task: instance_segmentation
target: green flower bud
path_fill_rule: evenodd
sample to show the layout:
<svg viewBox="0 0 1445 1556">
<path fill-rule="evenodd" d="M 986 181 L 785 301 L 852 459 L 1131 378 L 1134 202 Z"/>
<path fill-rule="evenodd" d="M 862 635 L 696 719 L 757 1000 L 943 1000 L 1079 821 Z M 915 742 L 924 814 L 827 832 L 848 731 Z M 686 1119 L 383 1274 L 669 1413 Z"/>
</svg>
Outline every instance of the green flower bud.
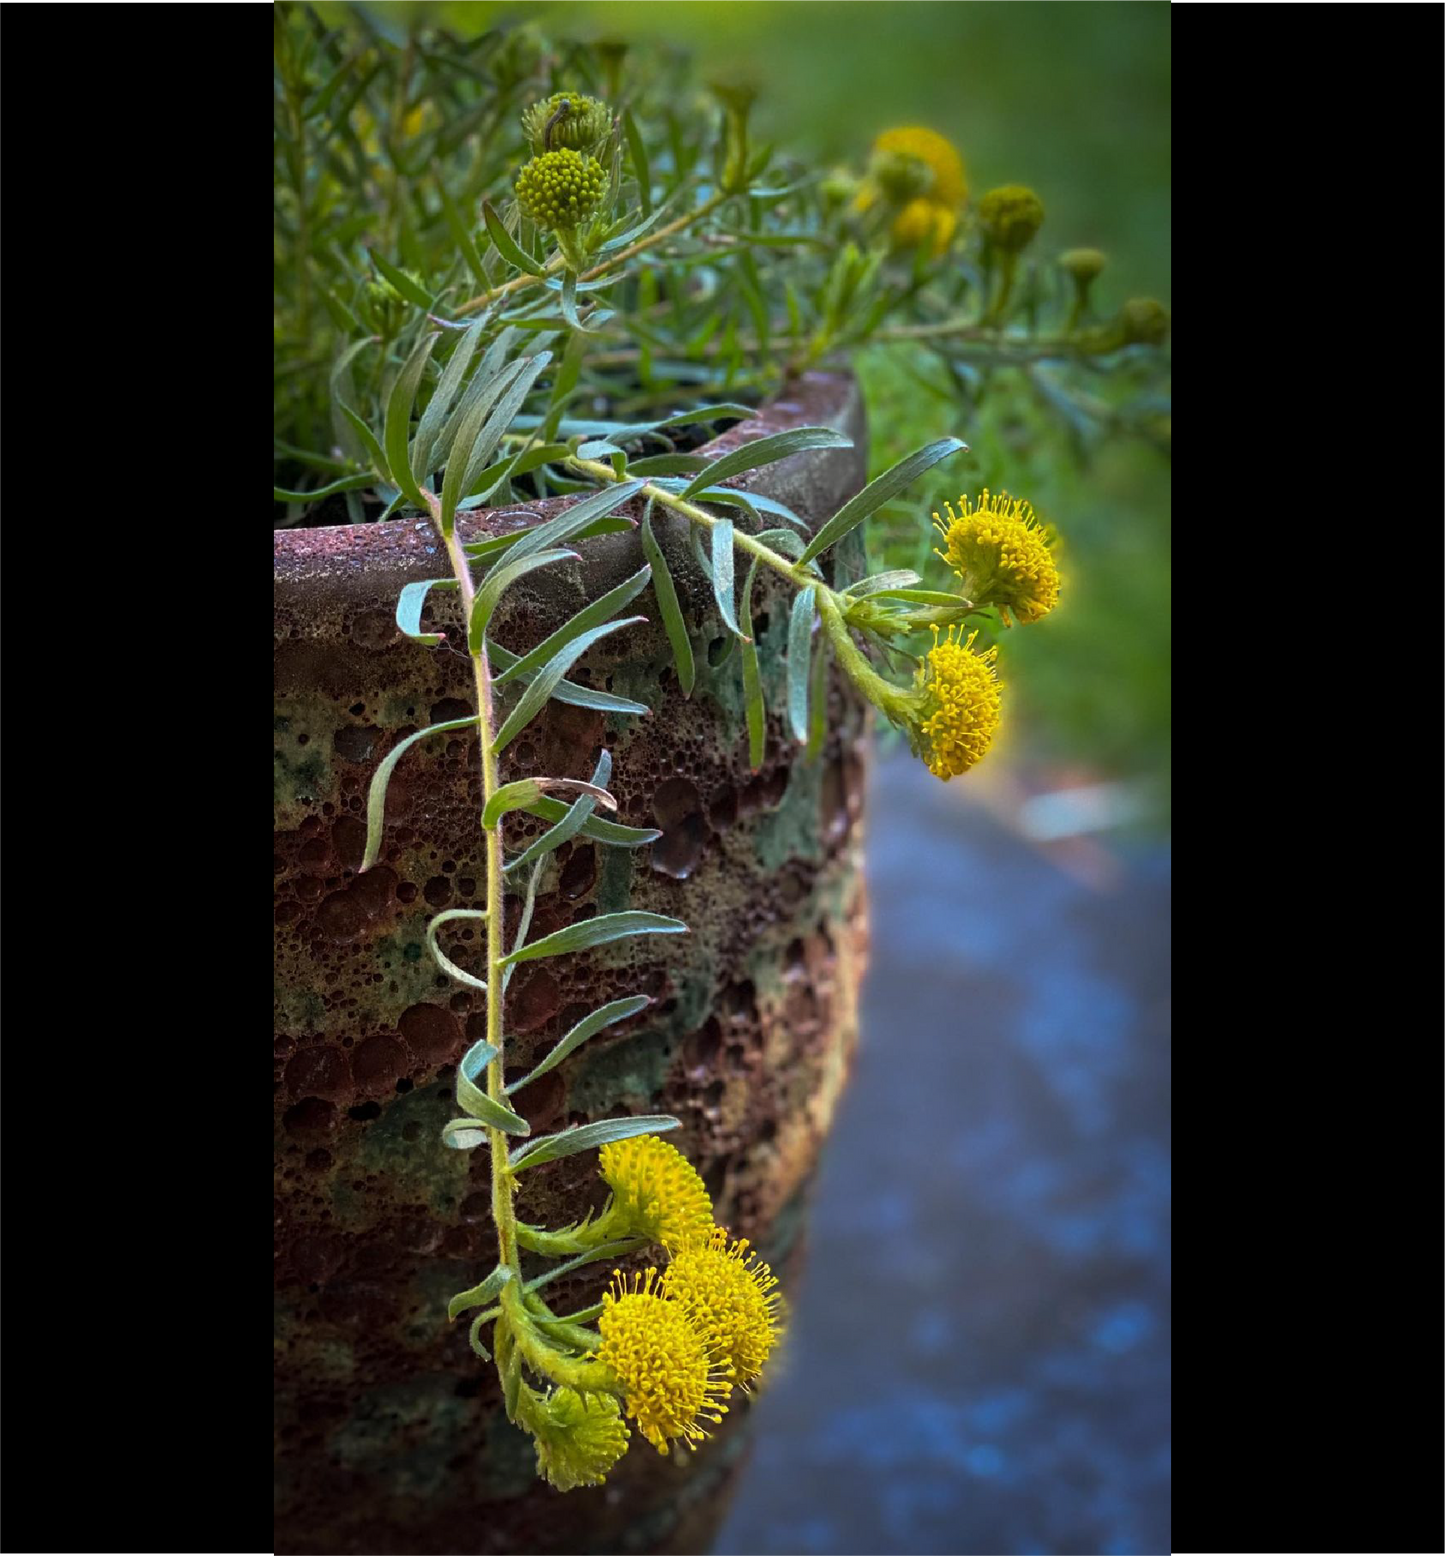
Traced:
<svg viewBox="0 0 1445 1556">
<path fill-rule="evenodd" d="M 995 247 L 1007 253 L 1015 254 L 1024 249 L 1036 234 L 1044 218 L 1044 209 L 1036 193 L 1026 186 L 1013 185 L 992 189 L 980 201 L 978 212 L 981 227 Z"/>
<path fill-rule="evenodd" d="M 1120 311 L 1118 322 L 1125 343 L 1161 346 L 1167 337 L 1170 323 L 1170 315 L 1160 302 L 1150 297 L 1129 300 Z"/>
<path fill-rule="evenodd" d="M 599 148 L 611 132 L 612 118 L 609 108 L 600 100 L 576 92 L 559 92 L 527 108 L 522 115 L 522 125 L 535 156 L 566 148 L 588 154 Z"/>
<path fill-rule="evenodd" d="M 869 169 L 871 176 L 886 197 L 894 204 L 903 205 L 914 199 L 931 194 L 935 184 L 935 173 L 921 158 L 899 151 L 881 151 L 874 154 Z"/>
<path fill-rule="evenodd" d="M 860 186 L 859 181 L 849 169 L 838 167 L 830 171 L 820 184 L 820 191 L 827 206 L 833 210 L 853 200 L 857 196 Z"/>
<path fill-rule="evenodd" d="M 1070 250 L 1060 255 L 1059 264 L 1077 283 L 1086 286 L 1101 273 L 1106 263 L 1106 257 L 1100 250 L 1089 248 L 1080 248 Z"/>
<path fill-rule="evenodd" d="M 522 211 L 539 226 L 571 234 L 600 208 L 607 183 L 607 177 L 601 165 L 595 158 L 568 148 L 536 155 L 520 171 L 516 183 L 516 195 Z"/>
<path fill-rule="evenodd" d="M 405 321 L 410 304 L 389 280 L 379 277 L 366 283 L 357 310 L 363 322 L 373 332 L 389 338 L 395 335 Z M 420 278 L 408 270 L 408 277 L 421 285 Z"/>
</svg>

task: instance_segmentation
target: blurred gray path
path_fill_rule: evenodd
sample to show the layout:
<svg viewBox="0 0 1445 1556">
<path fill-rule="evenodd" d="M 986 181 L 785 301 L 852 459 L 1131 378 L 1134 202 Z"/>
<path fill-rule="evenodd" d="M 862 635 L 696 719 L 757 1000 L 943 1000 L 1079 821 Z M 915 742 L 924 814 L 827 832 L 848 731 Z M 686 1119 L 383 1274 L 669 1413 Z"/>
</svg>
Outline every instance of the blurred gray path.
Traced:
<svg viewBox="0 0 1445 1556">
<path fill-rule="evenodd" d="M 1168 1551 L 1169 1547 L 1169 1004 L 1170 862 L 1167 844 L 1134 849 L 1107 893 L 1079 883 L 905 756 L 879 763 L 871 797 L 870 867 L 874 937 L 858 1062 L 819 1175 L 810 1223 L 809 1262 L 784 1363 L 757 1407 L 757 1448 L 715 1549 L 722 1556 Z"/>
</svg>

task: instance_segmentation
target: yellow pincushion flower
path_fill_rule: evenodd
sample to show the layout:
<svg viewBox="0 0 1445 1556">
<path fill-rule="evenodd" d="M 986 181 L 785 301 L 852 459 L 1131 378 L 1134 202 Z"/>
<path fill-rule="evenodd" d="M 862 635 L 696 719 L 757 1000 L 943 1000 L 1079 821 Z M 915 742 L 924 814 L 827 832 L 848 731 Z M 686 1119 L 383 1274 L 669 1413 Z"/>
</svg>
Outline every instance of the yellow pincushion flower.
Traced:
<svg viewBox="0 0 1445 1556">
<path fill-rule="evenodd" d="M 682 1306 L 691 1324 L 702 1336 L 712 1358 L 730 1368 L 734 1380 L 743 1387 L 759 1375 L 768 1356 L 780 1336 L 778 1283 L 766 1263 L 760 1261 L 745 1238 L 729 1244 L 727 1231 L 716 1227 L 707 1243 L 684 1250 L 674 1257 L 663 1277 L 662 1290 Z"/>
<path fill-rule="evenodd" d="M 707 1239 L 713 1230 L 712 1202 L 697 1172 L 681 1153 L 656 1135 L 645 1135 L 605 1144 L 599 1151 L 600 1173 L 613 1191 L 613 1202 L 600 1222 L 609 1236 L 643 1235 L 673 1251 Z"/>
<path fill-rule="evenodd" d="M 713 1364 L 703 1338 L 691 1324 L 682 1305 L 662 1295 L 656 1269 L 648 1269 L 644 1274 L 625 1277 L 614 1270 L 612 1289 L 605 1293 L 598 1328 L 601 1338 L 595 1357 L 614 1374 L 625 1400 L 626 1413 L 659 1452 L 666 1455 L 671 1441 L 682 1439 L 691 1447 L 708 1435 L 700 1421 L 720 1422 L 732 1385 Z"/>
<path fill-rule="evenodd" d="M 924 127 L 898 127 L 882 132 L 875 141 L 873 149 L 874 156 L 896 154 L 914 158 L 926 166 L 934 178 L 928 197 L 951 210 L 962 206 L 966 199 L 967 191 L 964 166 L 957 150 L 944 136 Z"/>
<path fill-rule="evenodd" d="M 869 173 L 854 202 L 854 209 L 862 214 L 880 200 L 899 208 L 889 231 L 895 248 L 912 248 L 927 240 L 935 257 L 945 250 L 957 226 L 957 213 L 968 197 L 963 163 L 957 151 L 945 137 L 924 127 L 898 127 L 881 133 L 874 143 Z"/>
<path fill-rule="evenodd" d="M 907 204 L 895 219 L 891 231 L 894 244 L 901 248 L 914 248 L 926 242 L 932 255 L 936 257 L 946 250 L 957 226 L 957 216 L 954 211 L 925 198 L 917 198 Z"/>
<path fill-rule="evenodd" d="M 917 676 L 910 728 L 915 746 L 935 776 L 945 780 L 968 770 L 986 754 L 999 724 L 1000 690 L 995 673 L 996 647 L 979 654 L 971 650 L 977 632 L 959 642 L 957 626 L 950 626 L 945 639 L 939 639 L 935 628 L 935 642 Z"/>
<path fill-rule="evenodd" d="M 534 1436 L 538 1471 L 559 1492 L 603 1483 L 608 1472 L 627 1450 L 630 1436 L 617 1401 L 607 1394 L 581 1395 L 571 1388 L 564 1387 L 553 1390 L 544 1400 L 531 1395 L 532 1404 L 524 1413 L 525 1424 Z"/>
<path fill-rule="evenodd" d="M 569 232 L 590 218 L 601 205 L 608 178 L 596 158 L 566 147 L 534 156 L 519 172 L 515 186 L 518 203 L 525 214 L 539 226 Z"/>
<path fill-rule="evenodd" d="M 965 592 L 976 605 L 997 605 L 1006 623 L 1011 608 L 1023 624 L 1038 621 L 1058 603 L 1059 577 L 1046 532 L 1039 526 L 1030 503 L 1001 494 L 994 496 L 985 488 L 976 505 L 961 496 L 959 513 L 947 502 L 947 523 L 935 512 L 932 519 L 945 540 L 946 550 L 937 552 L 960 577 Z"/>
</svg>

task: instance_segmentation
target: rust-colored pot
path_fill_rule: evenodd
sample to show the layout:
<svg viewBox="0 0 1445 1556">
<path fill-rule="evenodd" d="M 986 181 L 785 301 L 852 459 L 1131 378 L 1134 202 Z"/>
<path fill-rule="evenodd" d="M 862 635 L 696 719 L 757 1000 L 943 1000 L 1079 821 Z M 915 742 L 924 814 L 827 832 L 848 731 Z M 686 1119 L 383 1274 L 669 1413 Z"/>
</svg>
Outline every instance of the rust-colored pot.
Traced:
<svg viewBox="0 0 1445 1556">
<path fill-rule="evenodd" d="M 410 731 L 472 711 L 469 661 L 453 645 L 427 649 L 399 636 L 393 616 L 403 584 L 446 574 L 445 560 L 423 522 L 278 532 L 275 547 L 275 733 L 276 1549 L 280 1552 L 597 1552 L 705 1550 L 745 1449 L 746 1401 L 701 1451 L 660 1457 L 638 1436 L 605 1487 L 558 1494 L 536 1478 L 530 1441 L 505 1420 L 493 1369 L 468 1350 L 465 1320 L 447 1323 L 447 1296 L 477 1282 L 495 1260 L 486 1153 L 445 1149 L 438 1131 L 455 1112 L 454 1067 L 483 1027 L 482 999 L 441 976 L 422 945 L 426 922 L 441 908 L 479 905 L 484 889 L 476 739 L 435 737 L 407 753 L 390 784 L 382 861 L 360 878 L 366 788 L 379 759 Z M 785 729 L 782 661 L 790 605 L 783 585 L 761 569 L 752 609 L 769 712 L 764 764 L 749 770 L 739 665 L 679 520 L 654 518 L 694 632 L 698 684 L 684 700 L 651 595 L 636 603 L 652 620 L 606 638 L 570 675 L 650 704 L 650 718 L 603 714 L 556 702 L 504 753 L 501 777 L 589 775 L 601 745 L 611 747 L 618 821 L 663 829 L 657 843 L 631 851 L 575 840 L 554 856 L 532 924 L 534 938 L 583 916 L 634 907 L 684 918 L 688 937 L 650 937 L 521 968 L 507 995 L 508 1076 L 523 1074 L 580 1015 L 613 998 L 643 991 L 654 1004 L 600 1035 L 517 1099 L 536 1133 L 626 1113 L 674 1112 L 684 1124 L 671 1138 L 703 1173 L 721 1222 L 758 1243 L 786 1279 L 807 1185 L 849 1067 L 867 938 L 860 861 L 866 710 L 836 671 L 830 689 L 830 735 L 820 761 L 807 765 Z M 863 484 L 867 433 L 853 380 L 813 374 L 705 449 L 710 456 L 793 425 L 830 424 L 853 436 L 853 449 L 807 452 L 739 479 L 738 486 L 784 500 L 814 529 Z M 523 651 L 643 564 L 635 531 L 583 542 L 583 559 L 530 574 L 510 590 L 497 617 L 496 640 Z M 522 1219 L 556 1227 L 606 1198 L 590 1152 L 527 1172 L 518 1201 Z M 601 1264 L 548 1291 L 562 1311 L 596 1300 L 608 1272 Z M 462 522 L 469 538 L 522 524 L 484 511 Z M 455 595 L 434 590 L 435 628 L 456 627 Z M 829 564 L 856 577 L 860 556 L 840 546 Z M 573 499 L 531 504 L 534 523 Z M 508 819 L 509 847 L 527 834 Z"/>
</svg>

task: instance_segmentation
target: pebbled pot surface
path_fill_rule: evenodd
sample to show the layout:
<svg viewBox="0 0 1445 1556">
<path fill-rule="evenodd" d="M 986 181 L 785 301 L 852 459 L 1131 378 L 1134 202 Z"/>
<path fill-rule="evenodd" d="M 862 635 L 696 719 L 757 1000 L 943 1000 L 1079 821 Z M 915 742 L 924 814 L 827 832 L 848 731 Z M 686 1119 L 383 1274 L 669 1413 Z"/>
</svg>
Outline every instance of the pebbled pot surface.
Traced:
<svg viewBox="0 0 1445 1556">
<path fill-rule="evenodd" d="M 480 906 L 484 888 L 476 740 L 463 732 L 422 742 L 403 758 L 390 784 L 382 860 L 360 878 L 366 789 L 378 761 L 407 733 L 473 711 L 453 596 L 434 591 L 423 624 L 450 631 L 450 644 L 427 649 L 397 635 L 394 604 L 404 583 L 446 574 L 445 560 L 425 523 L 402 522 L 277 533 L 275 572 L 275 736 L 276 1548 L 278 1552 L 621 1552 L 705 1550 L 746 1447 L 745 1397 L 702 1451 L 659 1456 L 638 1436 L 605 1487 L 560 1495 L 536 1479 L 530 1441 L 505 1420 L 493 1369 L 468 1350 L 465 1320 L 446 1322 L 447 1297 L 481 1279 L 495 1259 L 486 1154 L 442 1147 L 457 1061 L 483 1029 L 483 998 L 441 977 L 423 948 L 426 921 L 443 908 Z M 650 591 L 627 609 L 650 619 L 601 642 L 569 676 L 649 704 L 646 719 L 553 703 L 503 754 L 501 777 L 589 775 L 602 745 L 611 748 L 618 821 L 663 830 L 657 843 L 630 851 L 577 839 L 556 853 L 539 890 L 532 938 L 587 916 L 634 907 L 684 918 L 691 934 L 638 939 L 521 968 L 507 994 L 508 1079 L 523 1075 L 573 1022 L 605 1001 L 641 992 L 654 1004 L 598 1036 L 515 1100 L 536 1134 L 605 1117 L 672 1111 L 684 1124 L 671 1138 L 704 1175 L 721 1222 L 758 1243 L 785 1282 L 795 1267 L 804 1193 L 850 1065 L 867 934 L 860 864 L 867 711 L 835 671 L 829 689 L 830 734 L 820 760 L 806 764 L 785 728 L 783 666 L 789 591 L 760 569 L 752 609 L 769 712 L 764 763 L 749 770 L 739 663 L 681 522 L 659 510 L 653 520 L 693 630 L 698 684 L 684 700 Z M 729 483 L 779 499 L 815 529 L 864 483 L 866 434 L 858 391 L 850 378 L 810 375 L 703 451 L 712 456 L 787 426 L 831 424 L 854 437 L 854 449 L 806 452 Z M 584 542 L 582 560 L 534 572 L 507 593 L 494 637 L 520 653 L 644 563 L 635 531 Z M 592 1152 L 527 1172 L 517 1205 L 525 1221 L 560 1226 L 605 1201 Z M 461 521 L 467 538 L 538 522 L 575 499 L 558 498 Z M 596 1300 L 610 1268 L 599 1264 L 551 1288 L 559 1312 Z M 443 943 L 457 962 L 475 967 L 481 941 L 465 923 Z M 840 577 L 858 576 L 862 555 L 846 543 L 829 556 Z M 541 821 L 508 818 L 509 851 L 543 828 Z M 507 899 L 508 938 L 520 904 Z"/>
</svg>

